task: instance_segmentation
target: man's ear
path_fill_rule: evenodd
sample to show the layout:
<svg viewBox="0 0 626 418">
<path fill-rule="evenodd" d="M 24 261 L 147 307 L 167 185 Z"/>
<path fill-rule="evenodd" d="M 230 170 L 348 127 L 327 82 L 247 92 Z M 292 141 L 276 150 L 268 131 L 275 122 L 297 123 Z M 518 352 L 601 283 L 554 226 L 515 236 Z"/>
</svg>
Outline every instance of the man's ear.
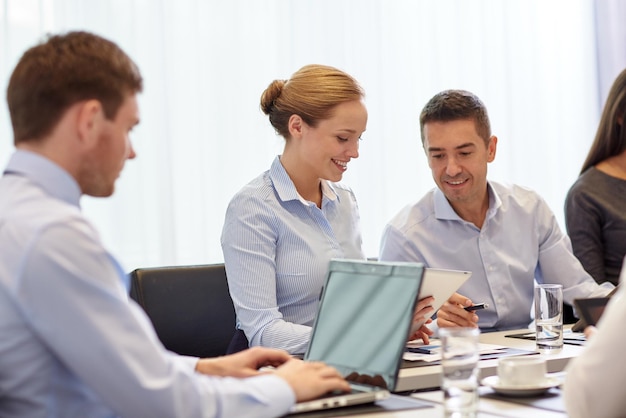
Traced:
<svg viewBox="0 0 626 418">
<path fill-rule="evenodd" d="M 78 111 L 77 120 L 77 131 L 79 139 L 82 143 L 88 147 L 91 147 L 97 143 L 105 119 L 104 111 L 99 100 L 88 100 L 83 102 Z"/>
<path fill-rule="evenodd" d="M 305 123 L 299 115 L 294 114 L 290 116 L 288 123 L 288 127 L 291 138 L 297 138 L 301 137 L 305 128 Z"/>
<path fill-rule="evenodd" d="M 497 138 L 496 136 L 492 136 L 489 140 L 489 142 L 487 148 L 488 158 L 488 162 L 492 162 L 495 159 L 497 146 Z"/>
</svg>

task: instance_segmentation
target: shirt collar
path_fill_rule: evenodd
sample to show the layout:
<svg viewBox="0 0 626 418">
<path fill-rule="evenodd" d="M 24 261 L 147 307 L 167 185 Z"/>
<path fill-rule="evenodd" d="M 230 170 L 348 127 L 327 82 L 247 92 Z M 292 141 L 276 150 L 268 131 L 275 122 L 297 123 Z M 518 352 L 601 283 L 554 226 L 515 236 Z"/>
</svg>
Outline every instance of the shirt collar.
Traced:
<svg viewBox="0 0 626 418">
<path fill-rule="evenodd" d="M 437 219 L 448 220 L 455 220 L 464 221 L 455 211 L 452 207 L 442 191 L 438 188 L 436 188 L 434 194 L 434 204 L 435 216 Z M 499 196 L 489 181 L 488 180 L 487 185 L 489 200 L 489 206 L 486 218 L 488 219 L 495 215 L 498 209 L 503 204 Z"/>
<path fill-rule="evenodd" d="M 306 200 L 298 193 L 293 182 L 280 161 L 280 156 L 277 156 L 274 160 L 270 169 L 270 178 L 279 197 L 283 201 L 297 200 L 308 206 L 312 205 L 313 203 Z M 339 200 L 339 197 L 330 182 L 326 180 L 321 180 L 321 190 L 324 197 L 325 198 L 331 201 Z"/>
<path fill-rule="evenodd" d="M 75 206 L 80 207 L 79 201 L 82 193 L 78 184 L 74 178 L 66 171 L 50 160 L 39 154 L 28 151 L 17 149 L 11 157 L 4 172 L 6 174 L 15 174 L 24 176 L 28 178 L 38 185 L 50 195 L 67 203 Z"/>
</svg>

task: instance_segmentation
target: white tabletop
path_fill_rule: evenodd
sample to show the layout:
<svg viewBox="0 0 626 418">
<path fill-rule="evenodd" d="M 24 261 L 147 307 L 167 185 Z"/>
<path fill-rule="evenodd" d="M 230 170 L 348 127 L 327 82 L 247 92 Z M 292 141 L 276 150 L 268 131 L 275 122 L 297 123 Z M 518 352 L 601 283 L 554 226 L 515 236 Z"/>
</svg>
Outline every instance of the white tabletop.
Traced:
<svg viewBox="0 0 626 418">
<path fill-rule="evenodd" d="M 349 416 L 351 418 L 410 418 L 418 416 L 422 418 L 440 418 L 444 416 L 443 401 L 443 393 L 439 389 L 441 377 L 441 365 L 401 369 L 398 385 L 398 392 L 417 390 L 422 390 L 409 396 L 426 403 L 428 407 L 416 409 L 374 412 L 341 415 L 341 409 L 334 410 L 333 417 Z M 482 386 L 478 409 L 477 418 L 492 418 L 496 417 L 513 418 L 562 418 L 567 416 L 565 412 L 554 409 L 543 408 L 537 405 L 528 405 L 506 397 L 490 397 L 491 389 Z M 506 331 L 480 334 L 480 343 L 491 344 L 535 352 L 535 344 L 533 340 L 505 337 L 505 335 L 527 333 L 528 329 Z M 571 358 L 575 357 L 583 350 L 582 346 L 564 344 L 562 351 L 557 354 L 545 355 L 549 373 L 562 372 Z M 479 362 L 481 380 L 485 377 L 497 374 L 497 365 L 498 359 L 488 359 Z M 531 356 L 541 356 L 537 353 Z"/>
<path fill-rule="evenodd" d="M 359 414 L 347 413 L 343 416 L 340 409 L 335 410 L 327 416 L 337 417 L 362 418 L 440 418 L 444 416 L 443 399 L 443 393 L 440 391 L 431 391 L 429 392 L 422 392 L 411 395 L 411 397 L 419 400 L 428 405 L 422 408 L 392 411 L 372 412 Z M 509 401 L 505 398 L 499 399 L 493 399 L 484 397 L 480 397 L 479 401 L 477 418 L 492 418 L 496 417 L 511 418 L 562 418 L 567 417 L 565 413 L 538 408 Z"/>
<path fill-rule="evenodd" d="M 479 417 L 484 416 L 493 416 L 513 418 L 555 418 L 557 417 L 562 418 L 567 416 L 565 412 L 559 412 L 555 410 L 544 409 L 526 405 L 510 401 L 505 398 L 494 399 L 481 396 L 478 405 Z M 431 391 L 429 392 L 422 392 L 410 395 L 415 398 L 431 402 L 439 407 L 438 411 L 443 411 L 443 391 Z M 437 416 L 435 415 L 422 415 L 421 411 L 428 411 L 428 409 L 420 410 L 420 418 L 421 417 Z"/>
<path fill-rule="evenodd" d="M 404 368 L 400 370 L 397 388 L 398 392 L 427 389 L 438 389 L 440 385 L 442 369 L 440 365 L 434 365 L 409 368 Z M 530 351 L 535 351 L 535 341 L 516 338 L 505 337 L 505 335 L 524 333 L 530 331 L 527 329 L 522 329 L 480 334 L 480 341 L 481 343 L 498 345 Z M 546 356 L 548 372 L 550 373 L 563 371 L 570 359 L 575 357 L 583 350 L 582 346 L 568 344 L 564 344 L 562 351 L 557 354 L 544 355 Z M 480 379 L 497 374 L 497 365 L 498 359 L 490 359 L 479 361 L 480 373 Z M 540 354 L 531 354 L 534 356 L 540 356 Z M 571 327 L 564 327 L 568 329 Z"/>
</svg>

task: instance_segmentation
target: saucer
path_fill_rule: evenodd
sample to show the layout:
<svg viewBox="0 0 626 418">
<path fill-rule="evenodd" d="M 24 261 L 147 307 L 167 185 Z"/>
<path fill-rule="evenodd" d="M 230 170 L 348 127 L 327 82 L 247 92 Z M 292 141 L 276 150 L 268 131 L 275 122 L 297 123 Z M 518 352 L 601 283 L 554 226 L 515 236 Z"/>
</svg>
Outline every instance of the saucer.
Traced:
<svg viewBox="0 0 626 418">
<path fill-rule="evenodd" d="M 496 374 L 495 376 L 490 376 L 483 379 L 480 383 L 491 388 L 496 392 L 503 395 L 519 397 L 527 397 L 540 395 L 542 394 L 551 388 L 558 386 L 563 382 L 559 379 L 554 377 L 546 376 L 543 381 L 533 385 L 515 386 L 504 386 L 499 383 L 499 378 Z"/>
</svg>

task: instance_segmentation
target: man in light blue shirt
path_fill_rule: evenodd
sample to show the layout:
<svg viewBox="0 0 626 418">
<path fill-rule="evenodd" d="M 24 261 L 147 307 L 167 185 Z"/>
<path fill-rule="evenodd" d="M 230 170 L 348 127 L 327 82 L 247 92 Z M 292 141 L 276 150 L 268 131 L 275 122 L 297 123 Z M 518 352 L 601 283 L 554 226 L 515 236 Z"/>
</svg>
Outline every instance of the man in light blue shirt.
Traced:
<svg viewBox="0 0 626 418">
<path fill-rule="evenodd" d="M 448 90 L 435 95 L 425 106 L 420 117 L 422 142 L 437 187 L 428 193 L 417 203 L 407 206 L 388 223 L 381 239 L 380 260 L 421 261 L 427 266 L 472 271 L 472 276 L 437 313 L 438 327 L 461 326 L 478 326 L 484 330 L 507 329 L 525 327 L 530 323 L 534 282 L 563 284 L 565 301 L 571 304 L 573 299 L 604 295 L 610 292 L 612 285 L 600 286 L 589 276 L 572 253 L 570 239 L 562 233 L 552 212 L 542 198 L 527 188 L 487 181 L 487 165 L 495 159 L 497 138 L 492 135 L 486 108 L 477 96 L 463 90 Z M 490 308 L 477 312 L 467 312 L 463 308 L 474 303 L 486 302 Z"/>
<path fill-rule="evenodd" d="M 164 349 L 143 310 L 128 297 L 126 275 L 112 256 L 105 250 L 94 228 L 81 213 L 79 202 L 82 195 L 109 196 L 126 160 L 136 157 L 128 135 L 139 119 L 136 95 L 142 88 L 142 78 L 133 61 L 112 42 L 83 31 L 54 36 L 25 52 L 10 78 L 7 95 L 16 148 L 0 180 L 0 414 L 4 417 L 272 417 L 284 415 L 296 400 L 312 399 L 331 390 L 349 390 L 348 385 L 334 369 L 319 363 L 307 363 L 292 359 L 283 351 L 257 348 L 226 357 L 203 359 L 179 356 Z M 274 373 L 259 372 L 260 366 L 277 366 Z"/>
</svg>

